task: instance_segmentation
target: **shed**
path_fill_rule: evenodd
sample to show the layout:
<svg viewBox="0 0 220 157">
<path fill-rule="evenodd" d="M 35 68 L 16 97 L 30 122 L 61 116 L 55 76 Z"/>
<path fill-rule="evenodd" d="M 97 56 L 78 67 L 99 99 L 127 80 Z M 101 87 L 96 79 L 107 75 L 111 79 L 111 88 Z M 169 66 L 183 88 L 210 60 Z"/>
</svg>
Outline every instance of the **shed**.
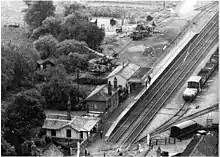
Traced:
<svg viewBox="0 0 220 157">
<path fill-rule="evenodd" d="M 182 138 L 183 137 L 190 134 L 191 133 L 195 131 L 199 128 L 199 126 L 196 122 L 192 120 L 188 120 L 188 121 L 183 122 L 175 125 L 171 127 L 171 130 L 170 137 Z"/>
</svg>

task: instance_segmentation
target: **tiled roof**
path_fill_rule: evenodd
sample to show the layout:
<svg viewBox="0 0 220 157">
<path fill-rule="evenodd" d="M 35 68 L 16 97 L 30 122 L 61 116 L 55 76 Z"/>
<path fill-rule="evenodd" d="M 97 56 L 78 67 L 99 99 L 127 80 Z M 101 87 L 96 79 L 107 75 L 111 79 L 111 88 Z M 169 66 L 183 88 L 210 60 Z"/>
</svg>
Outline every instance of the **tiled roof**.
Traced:
<svg viewBox="0 0 220 157">
<path fill-rule="evenodd" d="M 46 120 L 45 120 L 42 128 L 49 129 L 53 129 L 57 130 L 68 126 L 78 131 L 90 131 L 94 126 L 100 119 L 101 118 L 95 117 L 81 117 L 75 116 L 70 120 L 54 119 L 50 117 L 47 117 Z M 63 117 L 65 116 L 64 114 Z"/>
<path fill-rule="evenodd" d="M 113 94 L 111 95 L 108 94 L 108 85 L 106 84 L 107 85 L 98 86 L 86 99 L 86 100 L 101 101 L 106 101 L 110 98 L 111 98 L 112 95 L 114 95 L 115 92 L 116 94 L 117 90 L 118 89 L 114 89 L 112 85 L 112 93 Z"/>
<path fill-rule="evenodd" d="M 141 67 L 135 64 L 131 63 L 127 62 L 129 63 L 123 63 L 126 65 L 122 66 L 124 65 L 120 65 L 114 70 L 109 74 L 107 78 L 109 78 L 116 75 L 119 75 L 127 79 L 128 79 Z"/>
</svg>

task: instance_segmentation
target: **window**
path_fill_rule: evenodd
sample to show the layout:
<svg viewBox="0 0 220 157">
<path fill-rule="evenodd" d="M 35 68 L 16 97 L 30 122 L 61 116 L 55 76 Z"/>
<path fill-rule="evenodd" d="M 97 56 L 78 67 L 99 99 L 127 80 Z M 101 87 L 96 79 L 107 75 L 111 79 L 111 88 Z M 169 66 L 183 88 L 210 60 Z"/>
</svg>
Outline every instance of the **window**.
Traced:
<svg viewBox="0 0 220 157">
<path fill-rule="evenodd" d="M 56 130 L 51 130 L 51 136 L 56 136 Z"/>
<path fill-rule="evenodd" d="M 69 129 L 66 130 L 66 135 L 67 137 L 71 137 L 71 130 Z"/>
</svg>

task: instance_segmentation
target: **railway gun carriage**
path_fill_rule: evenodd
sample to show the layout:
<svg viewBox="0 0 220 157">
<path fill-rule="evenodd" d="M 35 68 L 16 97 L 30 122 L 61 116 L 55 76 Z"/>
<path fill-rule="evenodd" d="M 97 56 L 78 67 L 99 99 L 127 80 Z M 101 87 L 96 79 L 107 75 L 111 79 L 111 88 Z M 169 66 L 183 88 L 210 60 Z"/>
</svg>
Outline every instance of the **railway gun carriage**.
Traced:
<svg viewBox="0 0 220 157">
<path fill-rule="evenodd" d="M 199 126 L 201 125 L 198 125 L 195 121 L 191 120 L 189 120 L 184 122 L 183 122 L 175 125 L 171 127 L 170 137 L 172 137 L 180 139 L 180 140 L 187 136 L 189 136 L 189 135 L 194 133 L 195 132 L 202 127 Z"/>
</svg>

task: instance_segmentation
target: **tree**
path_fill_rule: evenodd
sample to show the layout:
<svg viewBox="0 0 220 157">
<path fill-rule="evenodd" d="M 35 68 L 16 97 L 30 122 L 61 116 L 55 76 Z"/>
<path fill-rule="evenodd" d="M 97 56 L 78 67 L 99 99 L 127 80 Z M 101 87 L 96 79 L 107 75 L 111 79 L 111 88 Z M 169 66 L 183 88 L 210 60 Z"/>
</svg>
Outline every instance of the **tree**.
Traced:
<svg viewBox="0 0 220 157">
<path fill-rule="evenodd" d="M 1 80 L 2 88 L 2 94 L 4 94 L 7 90 L 9 88 L 15 89 L 16 87 L 27 86 L 32 86 L 33 84 L 32 76 L 33 76 L 36 66 L 31 56 L 32 55 L 27 54 L 30 52 L 21 52 L 19 48 L 19 47 L 16 46 L 10 43 L 6 45 L 1 47 L 1 52 L 2 59 L 1 57 L 2 67 L 1 66 L 2 71 L 1 76 L 2 76 Z"/>
<path fill-rule="evenodd" d="M 52 35 L 45 35 L 47 36 L 43 36 L 41 37 L 33 43 L 35 48 L 38 52 L 40 52 L 41 59 L 45 59 L 49 57 L 49 56 L 53 56 L 55 51 L 56 51 L 56 47 L 58 42 Z"/>
<path fill-rule="evenodd" d="M 67 95 L 69 88 L 69 83 L 66 82 L 68 81 L 63 80 L 59 80 L 53 79 L 55 80 L 52 80 L 46 84 L 45 85 L 42 90 L 42 95 L 45 97 L 46 101 L 46 108 L 51 109 L 65 110 L 67 106 L 66 105 L 68 101 L 68 93 Z"/>
<path fill-rule="evenodd" d="M 39 27 L 33 30 L 33 32 L 31 36 L 32 39 L 36 40 L 41 36 L 47 35 L 50 34 L 54 36 L 56 38 L 58 38 L 61 30 L 61 25 L 62 21 L 61 19 L 50 16 L 51 17 L 47 17 L 42 23 L 42 26 Z"/>
<path fill-rule="evenodd" d="M 4 135 L 2 135 L 1 138 L 1 150 L 2 154 L 0 155 L 7 156 L 16 156 L 17 154 L 15 150 L 15 147 L 13 146 L 4 139 Z"/>
<path fill-rule="evenodd" d="M 42 70 L 42 69 L 37 70 L 35 73 L 35 78 L 38 79 L 40 77 L 46 78 L 47 82 L 54 80 L 66 80 L 64 79 L 68 76 L 67 75 L 66 71 L 63 65 L 61 64 L 58 65 L 54 67 L 47 68 Z"/>
<path fill-rule="evenodd" d="M 50 16 L 54 16 L 55 8 L 54 4 L 53 6 L 53 1 L 31 1 L 33 2 L 29 5 L 29 3 L 25 3 L 28 4 L 28 9 L 25 10 L 25 12 L 24 19 L 26 23 L 30 26 L 31 30 L 32 30 L 42 25 L 42 21 L 46 19 L 46 17 Z"/>
<path fill-rule="evenodd" d="M 61 33 L 59 39 L 59 41 L 62 41 L 66 39 L 74 39 L 74 35 L 73 37 L 75 30 L 75 28 L 81 24 L 88 23 L 89 21 L 88 22 L 88 17 L 84 14 L 82 12 L 76 11 L 76 12 L 69 15 L 65 17 L 61 25 Z"/>
<path fill-rule="evenodd" d="M 30 6 L 32 1 L 27 0 L 23 0 L 23 1 L 25 4 L 26 5 L 29 7 Z"/>
<path fill-rule="evenodd" d="M 75 33 L 76 31 L 75 35 L 75 39 L 81 41 L 85 41 L 88 45 L 91 48 L 96 50 L 101 44 L 104 39 L 105 35 L 105 33 L 102 29 L 98 28 L 99 27 L 95 25 L 90 23 L 86 23 L 88 24 L 82 25 L 81 24 L 76 28 Z M 80 33 L 77 33 L 78 32 Z"/>
<path fill-rule="evenodd" d="M 56 54 L 56 56 L 64 55 L 68 55 L 71 52 L 73 52 L 81 54 L 87 54 L 88 52 L 88 50 L 84 47 L 89 46 L 84 42 L 82 40 L 82 42 L 74 40 L 74 39 L 70 40 L 65 40 L 61 42 L 57 45 Z"/>
<path fill-rule="evenodd" d="M 64 16 L 67 16 L 71 14 L 76 12 L 77 11 L 86 12 L 86 11 L 88 12 L 84 15 L 88 15 L 89 17 L 89 14 L 85 5 L 75 2 L 71 4 L 69 4 L 64 6 Z"/>
<path fill-rule="evenodd" d="M 59 62 L 64 65 L 67 72 L 70 73 L 75 73 L 77 68 L 79 68 L 81 70 L 86 70 L 89 64 L 89 61 L 87 55 L 83 54 L 74 53 L 70 53 L 68 56 L 64 56 L 64 55 L 59 58 Z"/>
<path fill-rule="evenodd" d="M 105 34 L 105 32 L 97 26 L 96 25 L 86 21 L 78 18 L 74 15 L 70 14 L 72 15 L 67 16 L 65 20 L 62 25 L 62 32 L 61 32 L 59 40 L 62 41 L 66 39 L 75 39 L 81 41 L 85 41 L 88 45 L 90 48 L 95 49 L 100 45 L 104 38 Z"/>
<path fill-rule="evenodd" d="M 12 103 L 6 110 L 6 114 L 5 127 L 8 127 L 9 129 L 7 138 L 12 141 L 12 144 L 13 142 L 17 151 L 18 149 L 18 155 L 21 155 L 20 152 L 21 145 L 24 141 L 29 140 L 34 136 L 33 132 L 37 127 L 41 127 L 43 124 L 44 120 L 46 116 L 42 108 L 42 100 L 38 98 L 40 95 L 37 90 L 33 89 L 32 90 L 28 90 L 17 94 L 14 101 Z"/>
<path fill-rule="evenodd" d="M 59 35 L 61 30 L 61 25 L 62 21 L 61 19 L 50 16 L 51 17 L 47 17 L 42 23 L 42 26 L 47 29 L 48 29 L 50 34 L 51 34 L 56 38 L 58 38 Z"/>
<path fill-rule="evenodd" d="M 17 155 L 15 148 L 12 144 L 7 141 L 6 142 L 5 136 L 5 132 L 9 131 L 8 130 L 7 126 L 6 128 L 5 125 L 6 115 L 4 109 L 3 109 L 1 113 L 1 127 L 2 125 L 1 129 L 2 127 L 1 134 L 1 155 L 8 156 L 13 156 Z"/>
<path fill-rule="evenodd" d="M 41 26 L 39 27 L 34 29 L 30 37 L 34 40 L 36 40 L 41 36 L 48 35 L 50 33 L 49 29 L 43 26 Z"/>
</svg>

